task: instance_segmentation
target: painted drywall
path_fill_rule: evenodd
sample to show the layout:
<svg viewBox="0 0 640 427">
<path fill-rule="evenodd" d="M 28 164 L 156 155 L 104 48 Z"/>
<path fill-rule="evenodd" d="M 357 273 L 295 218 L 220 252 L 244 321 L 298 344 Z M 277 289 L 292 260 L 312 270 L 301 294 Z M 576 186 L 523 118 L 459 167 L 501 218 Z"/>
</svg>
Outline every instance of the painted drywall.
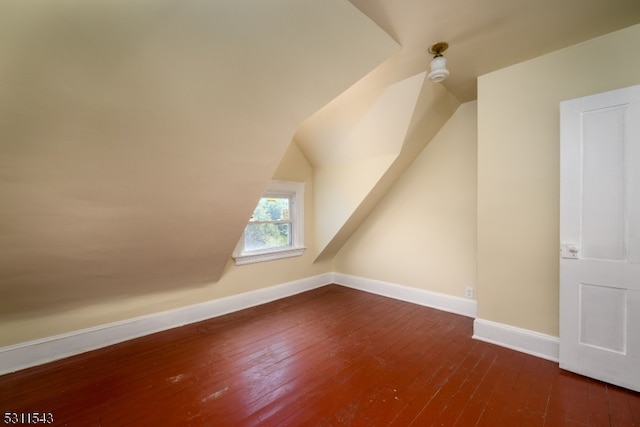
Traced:
<svg viewBox="0 0 640 427">
<path fill-rule="evenodd" d="M 459 297 L 463 297 L 466 286 L 476 287 L 476 102 L 469 102 L 461 105 L 412 163 L 334 258 L 334 269 L 338 272 L 409 286 Z"/>
<path fill-rule="evenodd" d="M 561 101 L 640 83 L 640 27 L 636 25 L 480 77 L 478 97 L 478 317 L 484 319 L 556 336 L 559 332 L 559 107 Z"/>
<path fill-rule="evenodd" d="M 340 137 L 333 131 L 330 138 L 322 137 L 326 132 L 314 131 L 314 135 L 320 135 L 321 141 L 304 139 L 306 156 L 311 159 L 314 165 L 314 180 L 317 190 L 315 196 L 316 226 L 316 251 L 322 252 L 360 205 L 362 201 L 372 190 L 399 154 L 407 134 L 425 78 L 424 72 L 391 85 L 384 90 L 361 118 Z"/>
<path fill-rule="evenodd" d="M 241 266 L 237 266 L 230 258 L 221 279 L 217 282 L 195 287 L 153 293 L 141 296 L 134 293 L 120 297 L 91 302 L 62 312 L 54 310 L 35 314 L 28 317 L 15 316 L 3 318 L 0 330 L 0 347 L 97 326 L 224 297 L 309 277 L 331 271 L 331 262 L 314 262 L 314 251 L 310 248 L 302 256 L 280 260 Z M 274 179 L 288 180 L 305 182 L 305 243 L 309 246 L 313 246 L 313 212 L 312 208 L 313 192 L 312 169 L 293 141 L 289 146 L 275 174 Z"/>
<path fill-rule="evenodd" d="M 435 85 L 426 78 L 426 71 L 412 76 L 402 78 L 381 91 L 377 97 L 363 96 L 370 104 L 366 107 L 360 104 L 359 119 L 347 126 L 345 119 L 335 117 L 335 110 L 340 107 L 330 104 L 304 122 L 294 138 L 313 167 L 315 191 L 314 206 L 316 219 L 315 238 L 317 260 L 331 259 L 345 243 L 378 202 L 418 154 L 440 129 L 461 103 L 441 85 Z M 359 94 L 366 83 L 376 88 L 376 80 L 369 82 L 380 69 L 377 69 L 335 101 L 339 101 L 355 89 Z"/>
<path fill-rule="evenodd" d="M 299 124 L 399 50 L 396 42 L 345 0 L 162 1 L 158 2 L 8 0 L 0 4 L 0 320 L 68 312 L 112 300 L 135 300 L 144 312 L 146 298 L 201 286 L 206 299 L 208 283 L 220 280 L 235 245 L 255 204 L 273 175 Z"/>
<path fill-rule="evenodd" d="M 361 205 L 366 196 L 371 192 L 396 158 L 398 154 L 388 154 L 349 161 L 342 164 L 314 167 L 314 182 L 316 189 L 314 197 L 314 214 L 318 218 L 314 230 L 314 237 L 315 241 L 314 252 L 319 253 L 325 249 L 341 228 Z"/>
</svg>

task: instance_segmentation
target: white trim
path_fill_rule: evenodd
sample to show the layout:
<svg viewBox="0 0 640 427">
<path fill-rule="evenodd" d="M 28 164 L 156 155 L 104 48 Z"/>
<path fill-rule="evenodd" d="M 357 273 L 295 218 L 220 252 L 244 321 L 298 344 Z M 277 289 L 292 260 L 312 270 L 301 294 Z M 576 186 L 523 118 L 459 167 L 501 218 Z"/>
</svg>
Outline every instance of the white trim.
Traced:
<svg viewBox="0 0 640 427">
<path fill-rule="evenodd" d="M 338 273 L 334 273 L 334 283 L 383 296 L 413 303 L 469 317 L 475 318 L 477 311 L 477 302 L 473 300 L 401 285 L 372 279 Z"/>
<path fill-rule="evenodd" d="M 477 312 L 477 301 L 372 279 L 338 273 L 327 273 L 177 309 L 156 313 L 149 315 L 0 348 L 0 375 L 72 356 L 157 332 L 212 318 L 287 297 L 333 283 L 375 294 L 474 318 Z M 557 362 L 559 357 L 559 338 L 520 328 L 481 319 L 475 319 L 473 338 Z"/>
<path fill-rule="evenodd" d="M 302 256 L 307 247 L 302 247 L 292 248 L 288 247 L 285 249 L 253 253 L 247 253 L 234 256 L 236 266 L 237 265 L 243 265 L 274 260 L 292 257 Z"/>
<path fill-rule="evenodd" d="M 474 331 L 473 338 L 525 353 L 555 362 L 559 362 L 559 338 L 529 330 L 477 318 L 474 321 Z"/>
<path fill-rule="evenodd" d="M 291 204 L 290 209 L 290 213 L 292 228 L 291 245 L 289 246 L 261 251 L 244 251 L 245 233 L 244 231 L 232 255 L 237 266 L 288 258 L 302 255 L 306 249 L 304 245 L 304 195 L 305 183 L 294 181 L 272 180 L 267 190 L 263 193 L 262 197 L 276 197 L 280 196 L 289 198 Z"/>
<path fill-rule="evenodd" d="M 185 307 L 72 332 L 0 348 L 0 374 L 9 373 L 111 345 L 157 332 L 212 318 L 300 293 L 332 283 L 333 275 L 328 273 L 257 290 Z"/>
</svg>

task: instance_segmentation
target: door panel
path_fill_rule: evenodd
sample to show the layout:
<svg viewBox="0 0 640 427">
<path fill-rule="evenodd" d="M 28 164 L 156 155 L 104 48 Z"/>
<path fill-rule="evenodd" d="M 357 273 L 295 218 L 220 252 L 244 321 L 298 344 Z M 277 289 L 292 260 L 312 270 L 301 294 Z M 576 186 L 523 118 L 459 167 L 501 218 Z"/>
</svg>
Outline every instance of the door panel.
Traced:
<svg viewBox="0 0 640 427">
<path fill-rule="evenodd" d="M 625 258 L 625 185 L 624 166 L 625 136 L 623 131 L 625 111 L 625 107 L 617 106 L 583 113 L 582 118 L 582 199 L 582 253 L 585 258 L 621 260 Z"/>
<path fill-rule="evenodd" d="M 612 351 L 625 354 L 626 350 L 626 318 L 625 314 L 626 302 L 626 291 L 620 288 L 586 284 L 580 283 L 580 309 L 579 313 L 580 323 L 580 344 L 589 346 L 608 351 Z"/>
<path fill-rule="evenodd" d="M 563 102 L 561 106 L 561 195 L 560 326 L 560 367 L 639 391 L 640 390 L 640 86 L 633 87 Z"/>
<path fill-rule="evenodd" d="M 640 264 L 640 163 L 637 163 L 640 159 L 640 102 L 629 104 L 626 112 L 631 120 L 627 125 L 630 138 L 634 138 L 626 147 L 628 154 L 627 169 L 628 179 L 633 185 L 628 186 L 629 199 L 628 214 L 629 221 L 628 230 L 629 237 L 628 244 L 628 258 L 630 262 Z"/>
</svg>

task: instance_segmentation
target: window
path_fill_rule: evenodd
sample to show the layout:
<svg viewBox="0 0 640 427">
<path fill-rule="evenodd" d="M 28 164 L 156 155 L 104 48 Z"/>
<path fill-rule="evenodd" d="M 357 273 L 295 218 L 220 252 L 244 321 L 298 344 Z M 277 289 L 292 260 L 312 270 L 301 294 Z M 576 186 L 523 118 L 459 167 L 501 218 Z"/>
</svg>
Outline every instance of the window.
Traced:
<svg viewBox="0 0 640 427">
<path fill-rule="evenodd" d="M 234 253 L 234 258 L 237 265 L 246 264 L 302 255 L 305 249 L 303 238 L 304 224 L 303 220 L 304 196 L 304 183 L 284 181 L 273 181 L 269 188 L 260 199 L 247 225 Z"/>
</svg>

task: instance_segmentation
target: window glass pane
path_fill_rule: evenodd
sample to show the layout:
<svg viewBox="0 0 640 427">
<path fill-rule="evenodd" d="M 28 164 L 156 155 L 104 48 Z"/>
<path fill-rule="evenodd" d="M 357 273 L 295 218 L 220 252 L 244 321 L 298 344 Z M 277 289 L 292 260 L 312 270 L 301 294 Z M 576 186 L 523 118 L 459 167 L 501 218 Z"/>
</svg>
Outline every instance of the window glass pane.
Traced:
<svg viewBox="0 0 640 427">
<path fill-rule="evenodd" d="M 303 208 L 304 204 L 304 183 L 300 183 L 284 181 L 274 181 L 259 200 L 245 229 L 242 240 L 237 245 L 233 255 L 237 265 L 266 261 L 300 255 L 305 251 L 303 236 L 304 230 L 303 222 L 304 216 Z"/>
<path fill-rule="evenodd" d="M 291 223 L 285 223 L 273 224 L 267 223 L 253 224 L 249 223 L 245 230 L 245 250 L 250 251 L 263 250 L 291 246 Z"/>
<path fill-rule="evenodd" d="M 262 197 L 260 200 L 252 216 L 250 221 L 273 221 L 290 220 L 290 198 L 274 197 Z"/>
</svg>

